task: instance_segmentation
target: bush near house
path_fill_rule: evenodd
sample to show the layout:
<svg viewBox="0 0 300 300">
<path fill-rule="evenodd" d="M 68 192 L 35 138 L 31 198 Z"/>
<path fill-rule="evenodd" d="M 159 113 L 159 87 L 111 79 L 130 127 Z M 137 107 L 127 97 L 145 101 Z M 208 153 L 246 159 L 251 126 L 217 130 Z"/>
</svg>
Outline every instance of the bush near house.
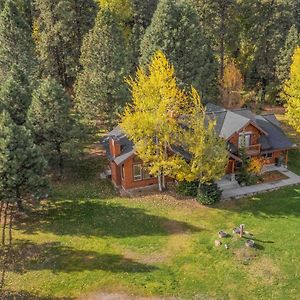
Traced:
<svg viewBox="0 0 300 300">
<path fill-rule="evenodd" d="M 200 190 L 199 192 L 199 183 L 200 182 L 196 181 L 191 182 L 183 181 L 184 182 L 179 182 L 178 186 L 176 188 L 176 192 L 180 195 L 194 197 L 196 197 L 198 202 L 204 205 L 211 205 L 221 200 L 222 191 L 221 191 L 216 183 L 202 184 L 201 183 Z"/>
<path fill-rule="evenodd" d="M 216 203 L 220 201 L 222 195 L 222 191 L 214 181 L 213 183 L 201 184 L 200 190 L 198 195 L 197 197 L 197 201 L 202 204 L 205 205 L 211 205 Z"/>
</svg>

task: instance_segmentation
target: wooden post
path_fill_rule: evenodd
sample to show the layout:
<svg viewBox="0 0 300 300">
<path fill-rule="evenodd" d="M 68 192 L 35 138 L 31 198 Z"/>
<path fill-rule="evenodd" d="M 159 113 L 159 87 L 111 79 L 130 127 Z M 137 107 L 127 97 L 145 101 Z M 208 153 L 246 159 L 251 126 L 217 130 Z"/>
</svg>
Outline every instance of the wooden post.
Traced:
<svg viewBox="0 0 300 300">
<path fill-rule="evenodd" d="M 288 166 L 288 150 L 286 150 L 285 161 L 285 165 L 287 169 Z"/>
<path fill-rule="evenodd" d="M 244 232 L 244 224 L 241 224 L 240 227 L 240 236 L 242 239 Z"/>
</svg>

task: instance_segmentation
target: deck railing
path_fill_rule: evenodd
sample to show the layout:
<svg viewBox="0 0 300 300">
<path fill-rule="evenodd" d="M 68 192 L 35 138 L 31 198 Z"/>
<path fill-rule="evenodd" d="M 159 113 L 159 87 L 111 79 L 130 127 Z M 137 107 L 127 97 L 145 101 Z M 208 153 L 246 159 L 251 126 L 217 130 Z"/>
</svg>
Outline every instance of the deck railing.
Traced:
<svg viewBox="0 0 300 300">
<path fill-rule="evenodd" d="M 261 145 L 259 144 L 255 144 L 257 145 L 251 145 L 247 147 L 246 148 L 246 154 L 249 156 L 255 156 L 260 154 L 261 150 Z"/>
</svg>

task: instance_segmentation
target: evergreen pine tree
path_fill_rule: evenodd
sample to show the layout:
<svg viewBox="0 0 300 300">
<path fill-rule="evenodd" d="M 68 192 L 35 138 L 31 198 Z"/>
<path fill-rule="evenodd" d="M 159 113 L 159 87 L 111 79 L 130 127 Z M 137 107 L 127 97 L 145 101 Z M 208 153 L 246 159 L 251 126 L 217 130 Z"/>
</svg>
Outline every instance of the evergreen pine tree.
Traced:
<svg viewBox="0 0 300 300">
<path fill-rule="evenodd" d="M 34 143 L 30 131 L 23 126 L 16 125 L 11 119 L 8 113 L 4 111 L 0 115 L 0 200 L 7 201 L 12 201 L 18 204 L 19 209 L 22 209 L 22 201 L 25 197 L 41 191 L 41 189 L 45 187 L 45 173 L 46 163 L 40 151 Z"/>
<path fill-rule="evenodd" d="M 36 40 L 41 72 L 45 77 L 50 76 L 55 78 L 66 88 L 72 88 L 76 75 L 80 68 L 79 62 L 80 52 L 83 37 L 93 26 L 95 17 L 97 10 L 97 4 L 92 0 L 36 0 L 35 4 L 38 16 L 35 25 L 34 35 Z"/>
<path fill-rule="evenodd" d="M 0 0 L 0 12 L 3 10 L 5 2 L 5 0 Z"/>
<path fill-rule="evenodd" d="M 132 34 L 131 32 L 130 44 L 132 55 L 132 71 L 134 72 L 138 66 L 139 62 L 140 54 L 140 44 L 146 29 L 150 25 L 152 18 L 157 6 L 158 0 L 146 0 L 142 1 L 136 0 L 132 0 L 133 19 Z"/>
<path fill-rule="evenodd" d="M 280 82 L 281 85 L 289 78 L 290 68 L 292 62 L 292 58 L 295 50 L 299 45 L 300 47 L 300 35 L 295 25 L 293 25 L 289 31 L 286 40 L 284 47 L 281 50 L 278 59 L 276 69 L 276 73 L 277 77 Z"/>
<path fill-rule="evenodd" d="M 59 161 L 60 174 L 62 175 L 64 170 L 63 155 L 63 146 L 73 138 L 75 134 L 75 120 L 70 116 L 71 102 L 69 97 L 65 92 L 64 88 L 55 79 L 45 78 L 41 83 L 37 89 L 33 93 L 32 102 L 28 114 L 29 126 L 32 130 L 35 136 L 37 143 L 47 147 L 44 148 L 56 151 Z"/>
<path fill-rule="evenodd" d="M 31 102 L 31 91 L 28 78 L 26 74 L 14 63 L 6 79 L 0 87 L 0 103 L 1 109 L 5 109 L 10 115 L 13 121 L 18 125 L 22 125 L 26 122 L 27 112 L 29 106 Z"/>
<path fill-rule="evenodd" d="M 12 65 L 17 64 L 19 68 L 28 74 L 32 75 L 35 69 L 35 61 L 34 44 L 31 35 L 31 29 L 22 16 L 13 0 L 6 0 L 4 8 L 0 15 L 0 81 L 3 81 L 6 77 Z"/>
<path fill-rule="evenodd" d="M 147 65 L 155 51 L 160 50 L 166 55 L 168 59 L 175 67 L 177 77 L 181 86 L 188 87 L 192 85 L 201 92 L 202 96 L 205 101 L 210 100 L 215 100 L 216 95 L 217 77 L 217 68 L 215 59 L 211 48 L 201 29 L 196 13 L 190 5 L 184 2 L 173 0 L 161 0 L 158 5 L 157 9 L 154 14 L 151 24 L 147 29 L 141 43 L 141 59 L 140 61 L 142 65 Z"/>
<path fill-rule="evenodd" d="M 128 97 L 127 89 L 123 78 L 128 74 L 128 56 L 125 38 L 120 28 L 116 22 L 112 13 L 108 10 L 101 9 L 97 17 L 95 27 L 87 35 L 84 40 L 81 57 L 81 63 L 83 68 L 82 72 L 78 76 L 75 88 L 77 107 L 80 113 L 86 121 L 113 121 L 114 112 L 120 108 L 122 108 Z"/>
</svg>

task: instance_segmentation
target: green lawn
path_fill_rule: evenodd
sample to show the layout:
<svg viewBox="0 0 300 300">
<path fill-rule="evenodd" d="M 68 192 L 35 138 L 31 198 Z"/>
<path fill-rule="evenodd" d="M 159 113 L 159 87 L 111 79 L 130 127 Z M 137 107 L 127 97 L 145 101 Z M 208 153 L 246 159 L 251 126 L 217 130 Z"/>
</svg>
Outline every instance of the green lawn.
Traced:
<svg viewBox="0 0 300 300">
<path fill-rule="evenodd" d="M 252 198 L 224 203 L 212 208 L 205 208 L 190 200 L 181 200 L 169 195 L 155 195 L 130 199 L 117 197 L 109 183 L 97 179 L 96 173 L 101 169 L 101 162 L 91 160 L 84 162 L 76 162 L 68 171 L 72 178 L 55 184 L 51 198 L 27 213 L 29 218 L 19 221 L 14 227 L 14 259 L 7 276 L 6 287 L 12 295 L 23 295 L 19 299 L 71 299 L 86 295 L 106 293 L 118 293 L 138 296 L 173 296 L 185 299 L 265 299 L 300 299 L 300 187 L 293 187 Z M 223 247 L 217 248 L 213 245 L 218 231 L 222 229 L 232 234 L 232 229 L 242 223 L 246 224 L 246 229 L 252 233 L 257 245 L 256 249 L 245 248 L 245 239 L 233 236 L 225 240 L 230 246 L 229 251 Z M 294 151 L 291 155 L 291 168 L 300 174 L 300 152 Z"/>
</svg>

